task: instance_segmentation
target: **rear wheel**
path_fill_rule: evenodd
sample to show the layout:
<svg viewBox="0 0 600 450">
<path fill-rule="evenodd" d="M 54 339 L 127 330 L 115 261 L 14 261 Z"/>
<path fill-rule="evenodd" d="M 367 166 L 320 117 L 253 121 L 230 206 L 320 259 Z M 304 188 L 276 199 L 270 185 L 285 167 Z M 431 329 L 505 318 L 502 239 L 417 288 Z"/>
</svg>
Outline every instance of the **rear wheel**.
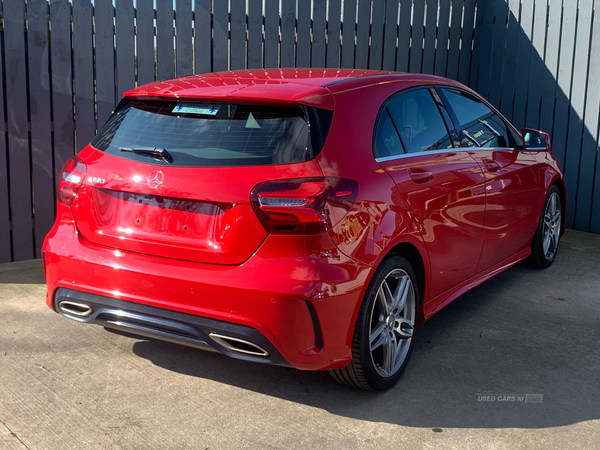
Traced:
<svg viewBox="0 0 600 450">
<path fill-rule="evenodd" d="M 397 256 L 393 256 L 384 261 L 377 270 L 368 288 L 359 313 L 353 339 L 353 358 L 350 364 L 343 368 L 330 371 L 334 379 L 341 383 L 367 390 L 386 390 L 397 382 L 407 365 L 412 349 L 414 332 L 417 326 L 419 292 L 414 271 L 407 259 Z"/>
<path fill-rule="evenodd" d="M 557 252 L 561 233 L 562 219 L 562 204 L 559 190 L 556 186 L 552 186 L 545 201 L 544 207 L 536 233 L 531 246 L 532 253 L 531 258 L 532 265 L 538 268 L 547 268 L 553 263 Z"/>
</svg>

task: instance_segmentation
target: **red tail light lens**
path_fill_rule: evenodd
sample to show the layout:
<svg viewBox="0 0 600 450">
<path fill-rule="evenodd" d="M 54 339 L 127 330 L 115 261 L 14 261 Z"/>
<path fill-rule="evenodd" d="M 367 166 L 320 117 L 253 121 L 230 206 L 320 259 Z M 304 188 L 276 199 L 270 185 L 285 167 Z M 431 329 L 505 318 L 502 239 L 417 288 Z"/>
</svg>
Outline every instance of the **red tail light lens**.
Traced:
<svg viewBox="0 0 600 450">
<path fill-rule="evenodd" d="M 342 178 L 328 177 L 324 178 L 303 178 L 280 180 L 258 184 L 252 191 L 251 196 L 252 205 L 262 223 L 270 234 L 316 234 L 329 230 L 341 220 L 352 206 L 358 194 L 358 183 L 354 180 Z"/>
<path fill-rule="evenodd" d="M 74 156 L 66 161 L 59 175 L 58 194 L 58 201 L 68 206 L 70 205 L 76 196 L 78 191 L 82 184 L 86 173 L 86 165 L 78 156 Z"/>
</svg>

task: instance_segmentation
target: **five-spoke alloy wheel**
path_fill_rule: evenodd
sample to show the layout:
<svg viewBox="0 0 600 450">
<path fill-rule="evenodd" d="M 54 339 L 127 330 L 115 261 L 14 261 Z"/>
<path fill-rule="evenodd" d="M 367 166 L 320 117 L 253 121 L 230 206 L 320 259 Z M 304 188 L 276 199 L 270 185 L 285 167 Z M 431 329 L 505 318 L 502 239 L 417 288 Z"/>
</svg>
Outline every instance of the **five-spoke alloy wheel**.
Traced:
<svg viewBox="0 0 600 450">
<path fill-rule="evenodd" d="M 392 386 L 400 377 L 408 362 L 412 347 L 414 332 L 417 326 L 419 293 L 417 280 L 413 269 L 407 260 L 399 256 L 392 256 L 384 261 L 377 270 L 366 292 L 357 321 L 353 342 L 353 360 L 349 365 L 341 369 L 331 371 L 333 377 L 339 382 L 364 389 L 383 390 Z"/>
<path fill-rule="evenodd" d="M 531 246 L 532 252 L 531 261 L 535 267 L 544 268 L 549 267 L 555 259 L 562 230 L 562 206 L 560 192 L 556 186 L 552 186 L 545 201 L 544 207 L 536 233 Z"/>
</svg>

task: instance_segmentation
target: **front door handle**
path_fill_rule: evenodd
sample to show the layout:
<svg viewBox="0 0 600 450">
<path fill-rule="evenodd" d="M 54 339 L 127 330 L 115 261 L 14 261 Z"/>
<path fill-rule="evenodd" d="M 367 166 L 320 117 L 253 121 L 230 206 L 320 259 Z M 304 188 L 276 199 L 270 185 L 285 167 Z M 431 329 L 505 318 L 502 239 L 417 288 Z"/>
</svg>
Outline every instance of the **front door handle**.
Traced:
<svg viewBox="0 0 600 450">
<path fill-rule="evenodd" d="M 408 171 L 411 178 L 414 182 L 420 184 L 430 182 L 433 178 L 433 173 L 427 170 L 418 168 L 410 168 Z"/>
</svg>

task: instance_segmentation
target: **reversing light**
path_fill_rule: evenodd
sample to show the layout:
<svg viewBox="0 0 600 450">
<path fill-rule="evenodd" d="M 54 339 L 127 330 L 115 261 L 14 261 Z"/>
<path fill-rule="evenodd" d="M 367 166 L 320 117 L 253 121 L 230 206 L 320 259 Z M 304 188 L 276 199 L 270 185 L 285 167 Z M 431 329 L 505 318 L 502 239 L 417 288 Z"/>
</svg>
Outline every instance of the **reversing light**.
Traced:
<svg viewBox="0 0 600 450">
<path fill-rule="evenodd" d="M 68 206 L 70 206 L 76 196 L 78 191 L 82 184 L 87 170 L 85 163 L 77 156 L 73 156 L 68 160 L 64 164 L 59 175 L 58 194 L 58 201 Z"/>
<path fill-rule="evenodd" d="M 358 193 L 358 183 L 351 179 L 332 177 L 322 177 L 318 178 L 301 178 L 272 181 L 259 184 L 251 191 L 251 199 L 252 205 L 263 225 L 268 232 L 274 234 L 317 234 L 327 231 L 341 221 L 355 201 Z"/>
</svg>

